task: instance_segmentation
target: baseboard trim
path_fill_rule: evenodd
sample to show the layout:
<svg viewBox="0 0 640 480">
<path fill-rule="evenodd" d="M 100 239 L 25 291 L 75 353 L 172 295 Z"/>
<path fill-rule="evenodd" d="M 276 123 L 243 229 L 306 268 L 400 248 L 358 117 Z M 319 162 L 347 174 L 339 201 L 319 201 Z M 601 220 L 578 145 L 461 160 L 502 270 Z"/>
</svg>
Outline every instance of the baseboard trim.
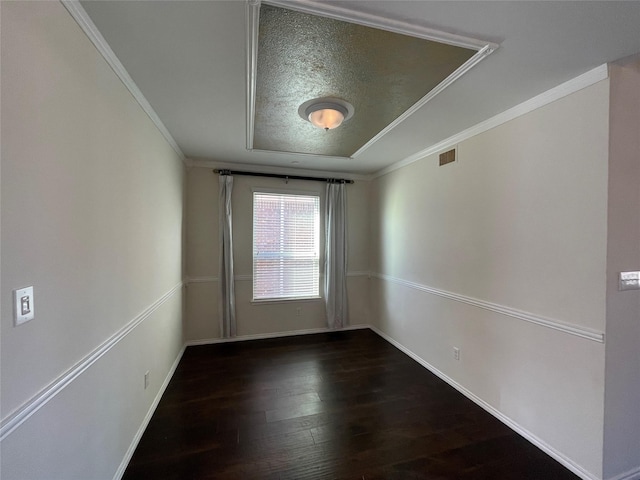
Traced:
<svg viewBox="0 0 640 480">
<path fill-rule="evenodd" d="M 18 409 L 3 419 L 0 428 L 0 441 L 3 440 L 51 400 L 59 393 L 109 351 L 170 298 L 184 286 L 182 280 L 156 301 L 115 333 L 61 376 L 31 398 Z"/>
<path fill-rule="evenodd" d="M 599 477 L 589 472 L 538 437 L 461 385 L 397 341 L 376 327 L 368 324 L 347 326 L 341 330 L 351 330 L 370 329 L 384 339 L 461 393 L 496 418 L 584 480 L 600 480 Z M 335 331 L 327 328 L 318 328 L 293 331 L 240 336 L 228 339 L 213 338 L 187 341 L 184 347 L 202 345 L 226 343 L 265 339 L 280 338 L 292 336 L 324 333 Z M 617 477 L 607 480 L 640 480 L 640 470 L 634 470 Z"/>
<path fill-rule="evenodd" d="M 383 274 L 372 272 L 370 276 L 386 281 L 445 298 L 470 305 L 524 321 L 590 340 L 600 343 L 604 343 L 605 337 L 604 331 L 602 332 L 552 319 L 544 317 L 528 312 L 474 298 L 424 285 Z"/>
<path fill-rule="evenodd" d="M 183 345 L 179 353 L 167 374 L 163 383 L 149 408 L 147 413 L 133 439 L 119 467 L 114 476 L 114 480 L 120 480 L 124 474 L 127 467 L 153 415 L 181 360 L 187 345 Z"/>
<path fill-rule="evenodd" d="M 633 469 L 618 475 L 614 477 L 608 477 L 607 480 L 640 480 L 640 466 Z"/>
<path fill-rule="evenodd" d="M 321 328 L 297 330 L 292 331 L 247 335 L 239 336 L 227 339 L 219 338 L 213 338 L 197 340 L 190 340 L 186 342 L 186 346 L 194 346 L 245 341 L 266 339 L 281 338 L 292 336 L 305 335 L 323 333 L 364 329 L 371 328 L 368 324 L 346 326 L 340 329 L 330 329 L 326 327 Z"/>
<path fill-rule="evenodd" d="M 523 437 L 549 455 L 578 476 L 585 480 L 599 480 L 599 478 L 587 471 L 557 450 L 517 423 L 483 400 L 461 385 L 419 356 L 391 337 L 374 326 L 370 326 L 369 328 L 404 353 L 451 386 Z"/>
</svg>

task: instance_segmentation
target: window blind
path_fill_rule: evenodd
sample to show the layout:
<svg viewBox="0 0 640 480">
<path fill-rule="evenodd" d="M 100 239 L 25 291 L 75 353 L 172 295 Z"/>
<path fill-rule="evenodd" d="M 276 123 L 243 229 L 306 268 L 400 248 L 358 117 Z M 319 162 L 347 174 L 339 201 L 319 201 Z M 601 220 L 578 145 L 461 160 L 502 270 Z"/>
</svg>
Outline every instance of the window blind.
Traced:
<svg viewBox="0 0 640 480">
<path fill-rule="evenodd" d="M 319 196 L 253 192 L 253 300 L 306 298 L 319 296 L 319 252 L 320 248 Z"/>
</svg>

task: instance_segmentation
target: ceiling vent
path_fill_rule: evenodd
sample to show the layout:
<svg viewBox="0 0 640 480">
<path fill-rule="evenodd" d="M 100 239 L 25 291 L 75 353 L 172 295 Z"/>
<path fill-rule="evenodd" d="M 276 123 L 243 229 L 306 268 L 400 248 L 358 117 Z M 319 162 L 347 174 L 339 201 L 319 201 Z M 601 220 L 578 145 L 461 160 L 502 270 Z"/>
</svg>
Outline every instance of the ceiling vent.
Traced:
<svg viewBox="0 0 640 480">
<path fill-rule="evenodd" d="M 448 151 L 444 152 L 439 155 L 439 166 L 442 166 L 456 161 L 456 150 L 455 148 Z"/>
</svg>

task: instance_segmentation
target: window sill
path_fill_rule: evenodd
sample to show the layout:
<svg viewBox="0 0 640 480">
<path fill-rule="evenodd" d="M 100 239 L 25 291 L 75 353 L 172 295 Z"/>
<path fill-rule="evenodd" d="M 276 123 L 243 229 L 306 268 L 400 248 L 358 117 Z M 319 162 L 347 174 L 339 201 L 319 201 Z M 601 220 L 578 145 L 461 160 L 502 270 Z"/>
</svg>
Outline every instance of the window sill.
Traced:
<svg viewBox="0 0 640 480">
<path fill-rule="evenodd" d="M 321 301 L 324 299 L 320 296 L 313 297 L 303 297 L 287 298 L 265 299 L 258 299 L 260 300 L 253 299 L 250 304 L 257 305 L 265 305 L 285 303 L 292 303 L 315 302 Z"/>
</svg>

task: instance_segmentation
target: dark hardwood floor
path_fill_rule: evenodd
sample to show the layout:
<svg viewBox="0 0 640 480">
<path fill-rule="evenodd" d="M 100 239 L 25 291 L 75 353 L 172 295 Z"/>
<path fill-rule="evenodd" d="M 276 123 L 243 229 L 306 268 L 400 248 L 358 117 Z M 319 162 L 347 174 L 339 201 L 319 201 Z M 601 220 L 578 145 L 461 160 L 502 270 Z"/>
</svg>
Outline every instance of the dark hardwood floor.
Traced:
<svg viewBox="0 0 640 480">
<path fill-rule="evenodd" d="M 366 479 L 492 479 L 545 480 L 578 479 L 575 475 L 370 330 L 359 330 L 193 347 L 188 347 L 125 472 L 124 479 Z"/>
</svg>

